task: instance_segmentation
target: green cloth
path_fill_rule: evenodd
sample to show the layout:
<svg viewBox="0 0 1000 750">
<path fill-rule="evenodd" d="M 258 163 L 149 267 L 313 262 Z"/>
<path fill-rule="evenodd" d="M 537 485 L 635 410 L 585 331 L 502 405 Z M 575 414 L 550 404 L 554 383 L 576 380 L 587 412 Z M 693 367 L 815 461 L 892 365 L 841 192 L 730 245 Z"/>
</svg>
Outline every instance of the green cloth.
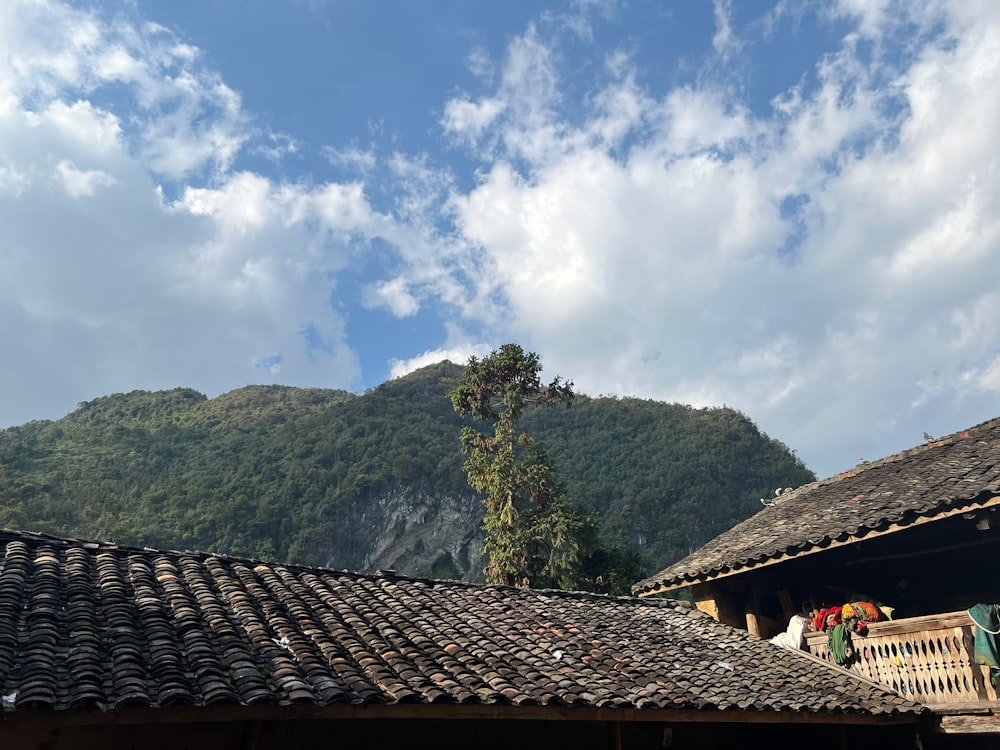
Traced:
<svg viewBox="0 0 1000 750">
<path fill-rule="evenodd" d="M 990 667 L 991 683 L 996 687 L 1000 681 L 1000 605 L 979 603 L 968 610 L 968 614 L 975 624 L 974 635 L 974 660 L 978 664 Z"/>
<path fill-rule="evenodd" d="M 851 642 L 851 636 L 849 628 L 843 624 L 838 624 L 830 628 L 828 634 L 828 647 L 835 661 L 839 665 L 846 665 L 852 655 Z"/>
</svg>

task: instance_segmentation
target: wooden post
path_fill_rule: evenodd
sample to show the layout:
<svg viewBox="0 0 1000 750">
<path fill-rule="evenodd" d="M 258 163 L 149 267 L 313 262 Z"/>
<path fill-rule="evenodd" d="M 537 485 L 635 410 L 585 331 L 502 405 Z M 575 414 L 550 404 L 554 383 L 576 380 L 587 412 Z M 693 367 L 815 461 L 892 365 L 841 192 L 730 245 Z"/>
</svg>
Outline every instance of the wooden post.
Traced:
<svg viewBox="0 0 1000 750">
<path fill-rule="evenodd" d="M 242 750 L 258 750 L 260 742 L 261 728 L 261 721 L 258 719 L 250 722 L 246 725 L 244 732 L 242 746 Z"/>
<path fill-rule="evenodd" d="M 782 589 L 776 592 L 782 611 L 782 613 L 786 621 L 790 620 L 796 613 L 796 611 L 789 591 Z"/>
<path fill-rule="evenodd" d="M 608 722 L 609 746 L 610 750 L 622 750 L 621 723 L 620 721 L 613 721 Z"/>
<path fill-rule="evenodd" d="M 756 584 L 751 578 L 749 595 L 746 602 L 745 609 L 746 630 L 755 636 L 762 637 L 758 597 L 758 593 Z"/>
</svg>

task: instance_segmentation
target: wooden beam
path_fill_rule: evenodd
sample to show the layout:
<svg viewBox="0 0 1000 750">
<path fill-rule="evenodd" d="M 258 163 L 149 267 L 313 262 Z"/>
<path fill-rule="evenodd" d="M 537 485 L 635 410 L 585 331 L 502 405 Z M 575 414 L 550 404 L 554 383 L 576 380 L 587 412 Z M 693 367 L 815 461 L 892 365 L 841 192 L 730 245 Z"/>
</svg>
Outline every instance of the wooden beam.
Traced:
<svg viewBox="0 0 1000 750">
<path fill-rule="evenodd" d="M 983 715 L 1000 715 L 1000 701 L 969 701 L 965 702 L 943 703 L 940 704 L 926 703 L 923 704 L 936 714 L 941 715 L 957 715 L 959 714 L 970 715 L 978 714 Z"/>
<path fill-rule="evenodd" d="M 1000 734 L 1000 717 L 993 715 L 948 715 L 940 717 L 934 730 L 947 734 Z"/>
<path fill-rule="evenodd" d="M 928 548 L 878 556 L 871 556 L 844 561 L 843 565 L 848 566 L 886 560 L 903 559 L 946 552 L 980 546 L 1000 541 L 1000 535 L 977 540 L 972 542 L 967 542 L 932 548 Z"/>
<path fill-rule="evenodd" d="M 932 630 L 962 627 L 971 627 L 973 623 L 966 610 L 960 610 L 951 612 L 893 620 L 874 622 L 868 624 L 868 633 L 870 637 L 882 635 L 887 636 L 908 636 L 919 630 Z M 805 634 L 806 640 L 824 640 L 829 636 L 821 631 L 812 631 Z"/>
<path fill-rule="evenodd" d="M 354 705 L 340 704 L 324 707 L 313 705 L 295 704 L 291 705 L 180 707 L 158 708 L 125 708 L 117 710 L 40 711 L 18 710 L 5 713 L 0 726 L 0 741 L 7 731 L 52 730 L 59 726 L 129 725 L 134 724 L 167 725 L 181 723 L 241 722 L 304 720 L 381 720 L 404 719 L 468 720 L 527 720 L 603 722 L 730 723 L 747 724 L 891 725 L 919 723 L 921 715 L 914 713 L 874 714 L 797 711 L 756 711 L 704 709 L 596 708 L 569 706 L 519 706 L 499 704 L 432 704 Z"/>
</svg>

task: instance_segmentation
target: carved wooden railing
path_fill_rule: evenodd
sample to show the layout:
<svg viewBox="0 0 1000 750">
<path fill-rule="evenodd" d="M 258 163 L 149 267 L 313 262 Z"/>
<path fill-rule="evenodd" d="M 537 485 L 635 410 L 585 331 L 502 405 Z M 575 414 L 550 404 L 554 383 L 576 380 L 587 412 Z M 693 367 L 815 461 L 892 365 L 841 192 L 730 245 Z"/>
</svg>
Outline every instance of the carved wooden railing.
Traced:
<svg viewBox="0 0 1000 750">
<path fill-rule="evenodd" d="M 870 624 L 867 637 L 851 633 L 854 654 L 844 667 L 893 690 L 902 696 L 933 708 L 957 707 L 962 704 L 1000 703 L 997 689 L 991 685 L 988 668 L 975 664 L 973 639 L 975 626 L 965 611 Z M 807 650 L 814 655 L 834 663 L 828 645 L 828 633 L 812 632 L 805 635 Z"/>
</svg>

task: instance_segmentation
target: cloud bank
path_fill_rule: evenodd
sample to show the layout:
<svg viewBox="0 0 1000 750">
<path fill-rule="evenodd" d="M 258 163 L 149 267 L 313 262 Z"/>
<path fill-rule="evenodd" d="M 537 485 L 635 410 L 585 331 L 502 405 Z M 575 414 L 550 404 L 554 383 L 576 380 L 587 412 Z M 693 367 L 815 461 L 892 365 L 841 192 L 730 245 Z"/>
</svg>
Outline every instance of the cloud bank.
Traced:
<svg viewBox="0 0 1000 750">
<path fill-rule="evenodd" d="M 635 394 L 699 405 L 734 404 L 793 446 L 801 446 L 809 465 L 831 472 L 917 443 L 926 424 L 939 434 L 997 415 L 1000 360 L 1000 181 L 1000 143 L 994 127 L 1000 116 L 1000 9 L 990 3 L 838 4 L 827 10 L 851 25 L 836 49 L 816 61 L 812 80 L 773 94 L 769 110 L 753 112 L 733 91 L 735 73 L 717 64 L 743 48 L 731 25 L 729 3 L 716 3 L 715 53 L 697 82 L 657 93 L 636 83 L 638 72 L 625 55 L 608 56 L 606 85 L 592 92 L 587 113 L 573 121 L 562 115 L 556 53 L 533 28 L 510 45 L 498 86 L 477 98 L 461 95 L 446 104 L 441 126 L 481 159 L 478 185 L 453 197 L 456 229 L 471 248 L 489 258 L 490 274 L 477 280 L 476 299 L 498 301 L 470 312 L 495 336 L 527 341 L 586 391 Z"/>
<path fill-rule="evenodd" d="M 598 32 L 628 10 L 611 3 L 578 3 L 529 25 L 496 60 L 473 46 L 466 60 L 481 88 L 441 92 L 434 127 L 442 150 L 423 154 L 348 144 L 307 144 L 263 127 L 195 45 L 133 12 L 114 15 L 53 2 L 8 2 L 0 14 L 0 115 L 0 343 L 7 356 L 0 383 L 13 400 L 0 417 L 5 424 L 64 414 L 76 401 L 114 391 L 191 385 L 213 394 L 254 381 L 355 388 L 364 382 L 361 350 L 342 291 L 343 280 L 363 266 L 369 271 L 360 303 L 401 323 L 431 308 L 444 322 L 441 342 L 430 351 L 402 351 L 384 366 L 393 376 L 444 357 L 459 361 L 508 341 L 519 341 L 582 390 L 740 408 L 823 475 L 916 444 L 925 430 L 941 434 L 1000 414 L 1000 141 L 1000 6 L 990 2 L 831 3 L 820 7 L 783 2 L 761 17 L 742 22 L 734 3 L 718 1 L 702 55 L 683 77 L 652 76 L 630 42 L 597 48 Z M 806 19 L 838 33 L 835 44 L 805 66 L 797 83 L 770 91 L 761 106 L 746 95 L 748 63 Z M 342 181 L 315 180 L 291 159 L 311 147 L 320 159 L 355 173 Z M 571 52 L 583 48 L 601 61 L 581 80 Z M 268 157 L 268 170 L 249 162 L 254 154 Z"/>
</svg>

